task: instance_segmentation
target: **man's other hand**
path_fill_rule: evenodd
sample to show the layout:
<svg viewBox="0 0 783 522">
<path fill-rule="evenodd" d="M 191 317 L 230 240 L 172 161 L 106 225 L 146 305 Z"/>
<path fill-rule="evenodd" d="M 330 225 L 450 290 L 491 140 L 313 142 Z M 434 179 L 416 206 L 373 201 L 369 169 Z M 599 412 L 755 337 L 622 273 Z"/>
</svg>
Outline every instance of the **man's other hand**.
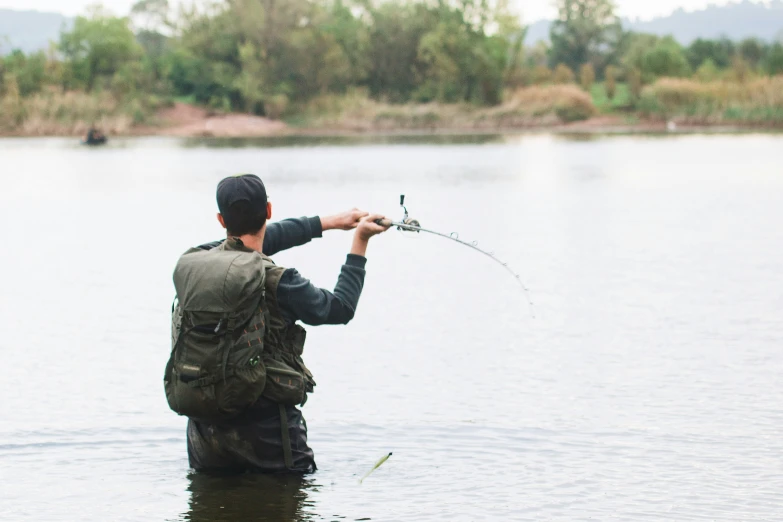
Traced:
<svg viewBox="0 0 783 522">
<path fill-rule="evenodd" d="M 331 230 L 351 230 L 357 228 L 361 220 L 369 215 L 369 213 L 355 208 L 354 209 L 330 216 L 321 217 L 322 231 Z"/>
<path fill-rule="evenodd" d="M 362 240 L 367 241 L 373 236 L 387 231 L 390 227 L 388 226 L 379 225 L 376 221 L 387 219 L 382 214 L 368 214 L 366 217 L 362 218 L 356 231 L 356 236 Z"/>
<path fill-rule="evenodd" d="M 351 254 L 362 256 L 366 256 L 366 252 L 370 237 L 384 232 L 391 227 L 380 225 L 375 221 L 386 219 L 382 214 L 368 214 L 360 220 L 355 232 L 351 250 Z"/>
</svg>

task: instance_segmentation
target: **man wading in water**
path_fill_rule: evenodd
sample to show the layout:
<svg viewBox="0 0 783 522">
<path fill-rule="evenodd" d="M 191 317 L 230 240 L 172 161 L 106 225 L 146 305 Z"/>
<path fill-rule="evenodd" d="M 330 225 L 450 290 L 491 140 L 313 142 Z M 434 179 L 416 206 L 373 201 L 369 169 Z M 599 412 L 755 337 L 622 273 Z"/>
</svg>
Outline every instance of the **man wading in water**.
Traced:
<svg viewBox="0 0 783 522">
<path fill-rule="evenodd" d="M 266 226 L 273 213 L 263 183 L 257 176 L 250 174 L 223 179 L 217 187 L 218 219 L 227 232 L 227 239 L 191 249 L 181 257 L 173 274 L 177 294 L 172 321 L 172 350 L 164 378 L 167 399 L 174 412 L 188 416 L 187 439 L 189 463 L 194 470 L 212 471 L 315 472 L 313 451 L 307 445 L 307 427 L 299 409 L 316 383 L 301 358 L 306 334 L 297 321 L 310 325 L 346 324 L 353 318 L 363 286 L 368 240 L 388 229 L 374 222 L 383 217 L 356 210 L 326 218 L 289 219 Z M 353 243 L 333 293 L 316 287 L 295 270 L 278 267 L 266 256 L 306 243 L 328 229 L 355 230 Z"/>
</svg>

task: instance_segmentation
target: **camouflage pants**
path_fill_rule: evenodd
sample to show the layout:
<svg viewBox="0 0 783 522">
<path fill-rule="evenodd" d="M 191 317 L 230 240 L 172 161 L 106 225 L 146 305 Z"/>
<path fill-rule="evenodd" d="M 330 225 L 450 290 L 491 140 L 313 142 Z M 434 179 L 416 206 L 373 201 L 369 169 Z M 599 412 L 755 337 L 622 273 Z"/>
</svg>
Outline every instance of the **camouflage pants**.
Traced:
<svg viewBox="0 0 783 522">
<path fill-rule="evenodd" d="M 307 430 L 306 423 L 299 409 L 292 407 L 286 408 L 287 423 L 293 463 L 293 467 L 289 470 L 285 467 L 279 408 L 277 404 L 261 399 L 256 405 L 240 417 L 224 424 L 210 424 L 189 420 L 187 430 L 187 445 L 190 467 L 197 471 L 234 471 L 283 472 L 292 471 L 302 473 L 310 473 L 316 470 L 313 451 L 307 444 Z"/>
</svg>

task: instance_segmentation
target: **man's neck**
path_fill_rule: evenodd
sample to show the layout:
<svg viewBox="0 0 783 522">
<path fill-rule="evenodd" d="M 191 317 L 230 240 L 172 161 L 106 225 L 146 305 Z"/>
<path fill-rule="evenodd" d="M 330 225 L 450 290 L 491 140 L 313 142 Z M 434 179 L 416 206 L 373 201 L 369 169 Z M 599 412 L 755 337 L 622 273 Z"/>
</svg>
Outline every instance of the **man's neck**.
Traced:
<svg viewBox="0 0 783 522">
<path fill-rule="evenodd" d="M 239 237 L 245 247 L 262 253 L 263 242 L 265 235 L 265 228 L 258 234 L 248 234 L 240 236 Z"/>
</svg>

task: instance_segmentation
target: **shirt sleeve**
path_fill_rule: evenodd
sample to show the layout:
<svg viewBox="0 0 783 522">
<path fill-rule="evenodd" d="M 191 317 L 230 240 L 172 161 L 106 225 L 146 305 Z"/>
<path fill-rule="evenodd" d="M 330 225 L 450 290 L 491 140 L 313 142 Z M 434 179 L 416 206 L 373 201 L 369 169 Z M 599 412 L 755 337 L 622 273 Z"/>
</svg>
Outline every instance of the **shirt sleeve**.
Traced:
<svg viewBox="0 0 783 522">
<path fill-rule="evenodd" d="M 349 254 L 339 276 L 333 293 L 315 286 L 295 269 L 288 269 L 283 273 L 278 287 L 277 298 L 281 312 L 285 319 L 291 322 L 301 321 L 309 326 L 347 324 L 354 316 L 363 287 L 365 275 L 366 257 Z"/>
<path fill-rule="evenodd" d="M 322 229 L 320 217 L 317 216 L 309 218 L 292 218 L 268 224 L 262 248 L 263 253 L 268 256 L 272 256 L 277 253 L 288 249 L 303 245 L 309 242 L 314 238 L 318 238 L 322 237 Z"/>
<path fill-rule="evenodd" d="M 304 217 L 300 218 L 291 218 L 268 224 L 262 247 L 262 250 L 265 255 L 270 256 L 285 250 L 306 244 L 314 238 L 318 238 L 322 237 L 322 229 L 320 217 L 317 216 L 308 218 Z M 219 246 L 226 240 L 220 240 L 198 246 L 199 249 L 208 250 Z"/>
</svg>

